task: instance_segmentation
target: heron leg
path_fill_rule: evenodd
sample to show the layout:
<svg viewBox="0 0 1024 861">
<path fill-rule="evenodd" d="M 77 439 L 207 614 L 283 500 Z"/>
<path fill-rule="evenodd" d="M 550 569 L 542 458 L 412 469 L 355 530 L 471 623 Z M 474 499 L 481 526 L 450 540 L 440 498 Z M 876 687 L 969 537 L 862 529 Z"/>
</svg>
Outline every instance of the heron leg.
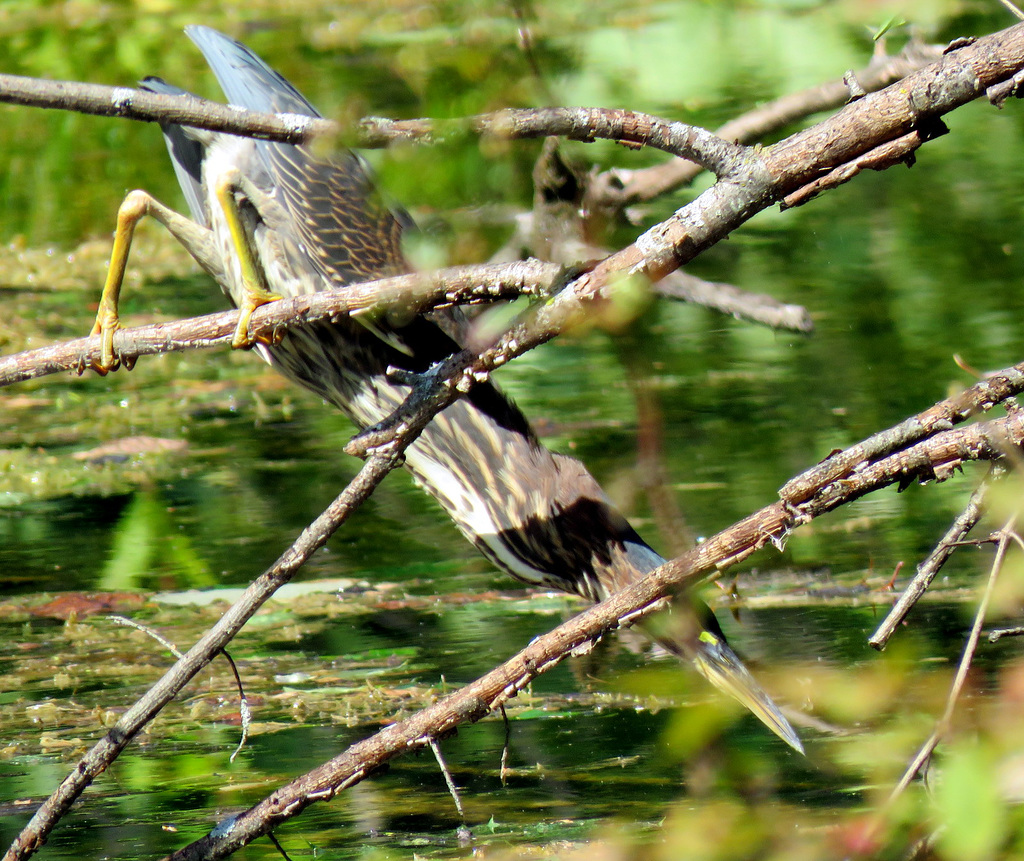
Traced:
<svg viewBox="0 0 1024 861">
<path fill-rule="evenodd" d="M 271 291 L 267 285 L 264 269 L 260 264 L 250 231 L 245 228 L 236 192 L 240 191 L 251 203 L 252 191 L 236 169 L 222 172 L 215 181 L 214 193 L 224 215 L 239 263 L 242 283 L 242 295 L 235 297 L 241 314 L 230 346 L 236 349 L 250 347 L 256 339 L 249 332 L 249 322 L 252 314 L 258 307 L 283 297 Z"/>
<path fill-rule="evenodd" d="M 95 322 L 90 334 L 102 336 L 100 360 L 91 362 L 90 366 L 102 375 L 119 367 L 122 359 L 114 352 L 113 337 L 119 325 L 119 298 L 136 224 L 144 217 L 151 216 L 164 225 L 169 231 L 203 267 L 216 276 L 219 267 L 212 249 L 212 232 L 162 204 L 145 191 L 135 190 L 127 195 L 119 208 L 112 252 Z"/>
</svg>

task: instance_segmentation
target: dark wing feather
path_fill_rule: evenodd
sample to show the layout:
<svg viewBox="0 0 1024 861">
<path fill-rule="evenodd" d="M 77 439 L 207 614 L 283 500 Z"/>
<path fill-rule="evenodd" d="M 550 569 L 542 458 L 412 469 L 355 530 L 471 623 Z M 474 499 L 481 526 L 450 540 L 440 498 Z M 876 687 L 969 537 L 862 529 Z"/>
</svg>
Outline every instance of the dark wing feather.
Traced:
<svg viewBox="0 0 1024 861">
<path fill-rule="evenodd" d="M 265 113 L 292 113 L 321 118 L 320 113 L 283 77 L 242 44 L 220 32 L 204 26 L 190 25 L 185 28 L 185 33 L 202 52 L 230 103 L 236 106 Z"/>
<path fill-rule="evenodd" d="M 181 188 L 186 198 L 194 221 L 209 228 L 210 221 L 205 202 L 205 197 L 202 186 L 202 163 L 205 149 L 204 145 L 180 125 L 163 123 L 161 125 L 166 145 Z M 192 94 L 166 82 L 157 77 L 148 77 L 140 83 L 140 88 L 154 93 L 179 96 Z"/>
</svg>

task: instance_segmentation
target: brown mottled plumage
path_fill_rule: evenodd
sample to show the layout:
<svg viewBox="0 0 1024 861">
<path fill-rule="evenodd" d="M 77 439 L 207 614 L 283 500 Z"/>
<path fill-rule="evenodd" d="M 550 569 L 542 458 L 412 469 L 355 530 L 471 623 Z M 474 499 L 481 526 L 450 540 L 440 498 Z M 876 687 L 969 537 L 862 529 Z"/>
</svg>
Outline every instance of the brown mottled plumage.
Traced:
<svg viewBox="0 0 1024 861">
<path fill-rule="evenodd" d="M 540 444 L 522 413 L 492 385 L 484 382 L 439 414 L 407 451 L 406 462 L 418 483 L 434 496 L 466 536 L 496 565 L 526 583 L 559 589 L 597 601 L 643 576 L 665 561 L 639 537 L 579 461 L 552 453 Z M 174 165 L 199 230 L 193 253 L 237 305 L 247 300 L 241 259 L 251 253 L 261 281 L 277 295 L 292 296 L 407 271 L 399 246 L 404 217 L 383 206 L 359 155 L 344 151 L 327 159 L 310 148 L 211 133 L 170 125 L 164 129 Z M 382 420 L 401 404 L 408 390 L 387 377 L 388 366 L 421 373 L 452 353 L 458 346 L 431 321 L 420 316 L 400 326 L 382 320 L 346 320 L 291 329 L 278 344 L 258 347 L 274 367 L 344 411 L 361 428 Z M 745 704 L 788 744 L 801 751 L 796 733 L 725 642 L 716 620 L 704 605 L 683 599 L 673 606 L 677 625 L 651 627 L 658 642 L 690 659 L 704 675 Z M 320 116 L 294 88 L 244 46 L 209 28 L 189 27 L 186 31 L 204 54 L 231 103 L 258 111 Z M 225 207 L 211 190 L 237 172 L 232 198 L 246 235 L 241 243 L 228 229 Z M 183 92 L 157 79 L 148 79 L 143 85 L 156 92 Z"/>
</svg>

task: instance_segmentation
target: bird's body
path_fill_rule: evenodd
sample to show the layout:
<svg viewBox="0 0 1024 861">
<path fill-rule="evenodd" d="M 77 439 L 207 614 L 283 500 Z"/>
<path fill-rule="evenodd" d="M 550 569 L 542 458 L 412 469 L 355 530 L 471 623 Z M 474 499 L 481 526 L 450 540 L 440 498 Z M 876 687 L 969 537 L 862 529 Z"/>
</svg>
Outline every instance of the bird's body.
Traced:
<svg viewBox="0 0 1024 861">
<path fill-rule="evenodd" d="M 403 219 L 382 204 L 364 163 L 347 150 L 327 158 L 309 148 L 170 126 L 164 128 L 172 159 L 195 222 L 208 231 L 196 256 L 237 306 L 248 302 L 251 288 L 289 297 L 407 271 L 399 247 Z M 436 415 L 406 452 L 406 464 L 418 483 L 440 503 L 467 538 L 500 568 L 526 583 L 563 590 L 596 601 L 639 579 L 664 561 L 631 527 L 579 461 L 553 453 L 541 445 L 521 411 L 487 381 Z M 401 326 L 382 320 L 323 322 L 290 329 L 279 342 L 258 347 L 271 364 L 340 409 L 361 429 L 385 419 L 402 403 L 409 389 L 388 376 L 388 367 L 423 373 L 458 347 L 433 321 L 418 315 Z M 242 45 L 209 28 L 191 27 L 186 31 L 210 63 L 230 103 L 258 111 L 320 115 L 291 85 Z M 704 674 L 739 698 L 787 742 L 800 749 L 796 734 L 728 647 L 715 619 L 705 607 L 695 615 L 688 600 L 675 612 L 695 621 L 678 636 L 657 637 L 670 648 L 692 659 Z M 143 86 L 159 92 L 183 92 L 157 79 L 147 79 Z"/>
</svg>

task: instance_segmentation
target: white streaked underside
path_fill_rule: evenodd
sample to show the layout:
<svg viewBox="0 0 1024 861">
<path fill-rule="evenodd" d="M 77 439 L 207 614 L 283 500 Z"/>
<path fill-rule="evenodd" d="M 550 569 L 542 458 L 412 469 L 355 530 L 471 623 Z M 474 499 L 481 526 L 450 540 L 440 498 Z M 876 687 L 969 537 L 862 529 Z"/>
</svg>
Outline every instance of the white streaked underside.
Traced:
<svg viewBox="0 0 1024 861">
<path fill-rule="evenodd" d="M 588 550 L 594 541 L 611 547 L 617 538 L 614 528 L 599 528 L 622 521 L 593 479 L 577 461 L 554 455 L 521 430 L 507 427 L 463 399 L 449 406 L 432 421 L 406 453 L 406 463 L 417 482 L 441 504 L 462 531 L 493 563 L 529 584 L 552 586 L 597 600 L 607 593 Z M 268 287 L 280 295 L 297 296 L 336 286 L 324 276 L 324 267 L 311 263 L 306 247 L 294 232 L 292 215 L 262 165 L 253 141 L 225 137 L 209 148 L 203 168 L 210 225 L 227 265 L 222 289 L 238 305 L 245 291 L 239 258 L 219 202 L 211 192 L 220 176 L 246 163 L 246 180 L 258 196 L 258 206 L 239 192 L 235 196 Z M 263 356 L 290 377 L 343 410 L 361 428 L 381 422 L 400 406 L 409 390 L 388 380 L 382 365 L 380 344 L 374 333 L 357 321 L 343 320 L 290 330 L 279 345 L 258 347 Z M 559 516 L 582 499 L 602 512 L 598 529 L 588 534 L 576 534 L 572 518 Z"/>
</svg>

